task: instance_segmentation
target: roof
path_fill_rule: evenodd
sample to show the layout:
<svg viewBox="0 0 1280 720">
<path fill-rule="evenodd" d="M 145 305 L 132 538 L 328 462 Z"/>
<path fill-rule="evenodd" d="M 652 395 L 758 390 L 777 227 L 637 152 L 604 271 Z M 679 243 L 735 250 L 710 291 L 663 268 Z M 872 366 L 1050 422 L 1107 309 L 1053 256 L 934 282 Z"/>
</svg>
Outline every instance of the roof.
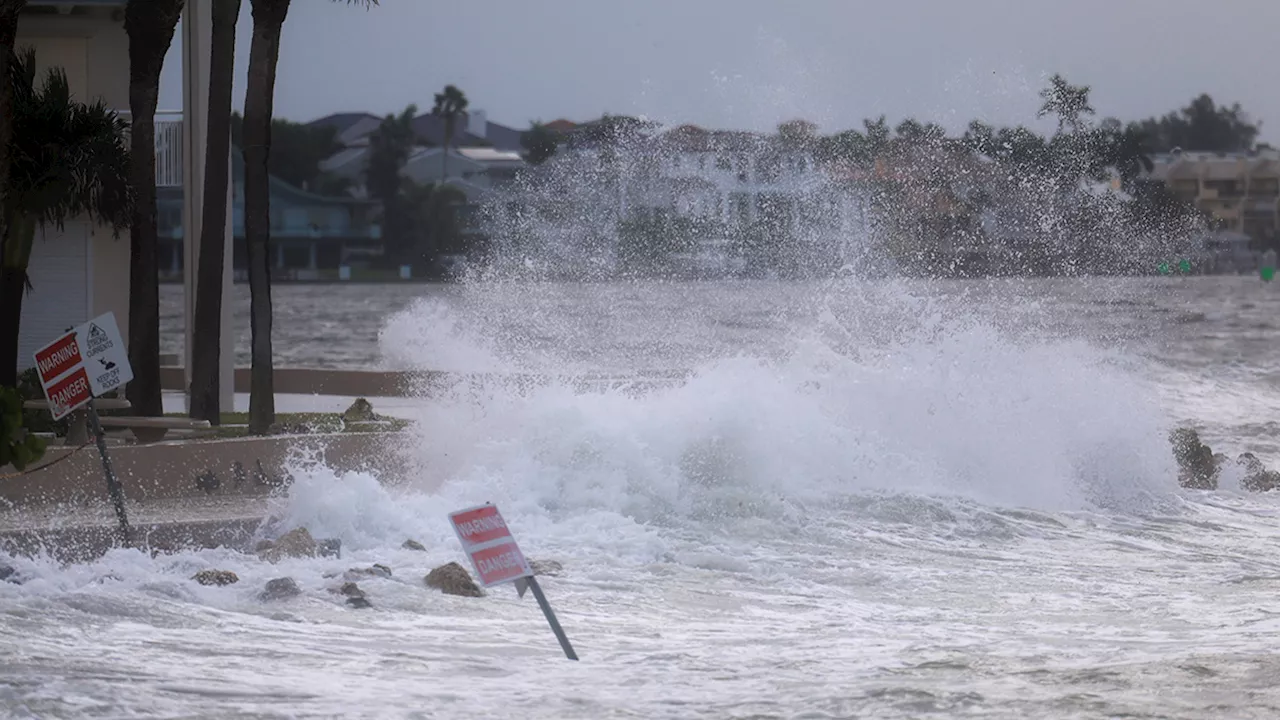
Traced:
<svg viewBox="0 0 1280 720">
<path fill-rule="evenodd" d="M 501 124 L 488 121 L 486 131 L 488 141 L 497 149 L 511 151 L 519 151 L 523 149 L 522 138 L 524 132 Z"/>
<path fill-rule="evenodd" d="M 566 132 L 572 130 L 577 127 L 577 124 L 567 119 L 562 118 L 543 124 L 543 127 L 556 132 Z"/>
<path fill-rule="evenodd" d="M 306 124 L 310 126 L 331 127 L 335 130 L 335 134 L 340 134 L 361 120 L 370 118 L 377 119 L 375 115 L 365 112 L 349 112 L 345 113 L 334 113 L 312 121 Z"/>
</svg>

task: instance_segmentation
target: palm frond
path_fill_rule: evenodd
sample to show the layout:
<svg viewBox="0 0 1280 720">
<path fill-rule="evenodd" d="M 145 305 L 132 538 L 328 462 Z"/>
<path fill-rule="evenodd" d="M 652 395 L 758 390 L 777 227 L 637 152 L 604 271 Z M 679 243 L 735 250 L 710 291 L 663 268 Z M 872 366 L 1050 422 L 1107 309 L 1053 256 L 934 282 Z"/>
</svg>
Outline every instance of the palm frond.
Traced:
<svg viewBox="0 0 1280 720">
<path fill-rule="evenodd" d="M 30 217 L 40 223 L 60 227 L 68 219 L 84 214 L 96 221 L 111 226 L 117 233 L 128 226 L 136 192 L 129 181 L 129 154 L 125 140 L 128 127 L 126 122 L 102 102 L 80 103 L 72 97 L 65 72 L 58 67 L 48 69 L 41 84 L 36 86 L 35 53 L 26 48 L 12 65 L 13 109 L 9 203 L 11 211 Z"/>
</svg>

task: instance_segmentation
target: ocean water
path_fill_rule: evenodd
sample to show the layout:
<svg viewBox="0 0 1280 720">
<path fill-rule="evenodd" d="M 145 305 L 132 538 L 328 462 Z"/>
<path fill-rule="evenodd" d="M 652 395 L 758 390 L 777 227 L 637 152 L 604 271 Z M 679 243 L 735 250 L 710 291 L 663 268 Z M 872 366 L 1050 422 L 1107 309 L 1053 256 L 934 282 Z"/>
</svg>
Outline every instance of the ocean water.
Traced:
<svg viewBox="0 0 1280 720">
<path fill-rule="evenodd" d="M 519 716 L 557 718 L 1275 717 L 1280 711 L 1274 641 L 1280 620 L 1275 497 L 1242 492 L 1232 472 L 1216 492 L 1181 490 L 1165 435 L 1175 425 L 1193 420 L 1218 449 L 1280 460 L 1274 435 L 1273 286 L 1243 278 L 944 283 L 723 283 L 282 289 L 286 334 L 333 336 L 324 357 L 365 366 L 616 374 L 679 371 L 679 380 L 659 387 L 577 391 L 567 382 L 528 387 L 466 379 L 423 400 L 404 449 L 415 469 L 405 477 L 379 478 L 299 463 L 292 492 L 277 503 L 282 522 L 344 540 L 343 558 L 287 560 L 275 566 L 224 549 L 157 557 L 122 549 L 85 566 L 12 558 L 23 583 L 0 583 L 0 712 L 15 717 L 434 718 Z M 447 597 L 422 585 L 427 570 L 462 557 L 446 513 L 485 501 L 498 503 L 528 557 L 561 561 L 564 572 L 542 583 L 582 661 L 566 661 L 533 601 L 504 586 L 479 599 Z M 360 581 L 374 608 L 352 610 L 332 591 L 342 570 L 376 562 L 394 569 L 390 578 Z M 256 598 L 268 579 L 293 576 L 303 595 L 274 603 Z M 234 570 L 242 580 L 229 588 L 203 588 L 189 578 L 207 568 Z M 315 292 L 329 293 L 322 328 L 301 319 Z M 426 553 L 401 548 L 408 537 L 425 544 Z"/>
</svg>

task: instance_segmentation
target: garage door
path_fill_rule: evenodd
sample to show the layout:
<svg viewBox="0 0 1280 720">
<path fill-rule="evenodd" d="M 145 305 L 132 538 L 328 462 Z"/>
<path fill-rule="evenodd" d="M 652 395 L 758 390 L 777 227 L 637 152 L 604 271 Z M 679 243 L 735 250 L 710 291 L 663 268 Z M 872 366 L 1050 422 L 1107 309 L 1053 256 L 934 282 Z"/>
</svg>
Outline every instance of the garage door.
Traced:
<svg viewBox="0 0 1280 720">
<path fill-rule="evenodd" d="M 22 370 L 34 365 L 33 353 L 39 348 L 55 339 L 69 327 L 83 323 L 90 319 L 91 278 L 90 231 L 88 222 L 67 222 L 61 232 L 54 227 L 46 231 L 38 230 L 28 270 L 32 289 L 24 298 L 20 325 L 18 368 Z"/>
</svg>

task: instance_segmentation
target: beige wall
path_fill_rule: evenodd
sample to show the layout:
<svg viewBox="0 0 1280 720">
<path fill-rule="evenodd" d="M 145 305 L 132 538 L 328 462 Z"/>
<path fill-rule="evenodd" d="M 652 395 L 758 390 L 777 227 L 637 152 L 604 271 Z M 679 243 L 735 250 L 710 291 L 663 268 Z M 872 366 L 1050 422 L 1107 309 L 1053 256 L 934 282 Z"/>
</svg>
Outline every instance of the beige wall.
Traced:
<svg viewBox="0 0 1280 720">
<path fill-rule="evenodd" d="M 121 21 L 117 19 L 119 11 L 99 10 L 90 16 L 23 15 L 19 22 L 17 45 L 33 47 L 36 51 L 38 71 L 42 73 L 50 66 L 59 65 L 66 71 L 71 91 L 78 101 L 101 101 L 119 111 L 127 111 L 129 78 L 128 40 Z M 93 264 L 92 289 L 92 316 L 112 310 L 123 335 L 128 336 L 129 274 L 129 240 L 127 232 L 117 239 L 109 228 L 100 227 L 94 230 L 90 245 L 90 257 Z M 51 241 L 59 241 L 55 230 L 47 235 Z"/>
</svg>

